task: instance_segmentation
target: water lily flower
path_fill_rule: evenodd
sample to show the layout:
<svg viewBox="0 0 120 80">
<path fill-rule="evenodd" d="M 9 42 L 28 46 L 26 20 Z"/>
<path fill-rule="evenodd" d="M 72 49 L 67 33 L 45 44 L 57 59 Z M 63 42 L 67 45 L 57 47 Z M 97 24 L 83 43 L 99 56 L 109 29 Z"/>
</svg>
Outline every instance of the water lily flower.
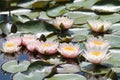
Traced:
<svg viewBox="0 0 120 80">
<path fill-rule="evenodd" d="M 111 54 L 110 53 L 106 53 L 108 52 L 108 48 L 102 49 L 101 50 L 98 46 L 97 48 L 89 49 L 91 50 L 87 50 L 83 51 L 85 52 L 83 55 L 88 61 L 94 64 L 100 64 L 111 57 Z"/>
<path fill-rule="evenodd" d="M 81 52 L 80 48 L 78 44 L 73 45 L 72 43 L 66 44 L 68 43 L 61 43 L 59 46 L 58 50 L 62 56 L 66 57 L 67 58 L 73 58 L 77 57 L 80 53 Z"/>
<path fill-rule="evenodd" d="M 42 41 L 41 40 L 40 44 L 38 44 L 37 51 L 42 54 L 54 54 L 58 51 L 57 50 L 59 43 L 55 41 L 52 41 L 48 40 L 44 42 Z"/>
<path fill-rule="evenodd" d="M 101 49 L 110 48 L 110 44 L 108 40 L 105 40 L 101 38 L 97 38 L 93 37 L 95 38 L 89 38 L 85 44 L 85 45 L 88 51 L 89 50 L 92 48 L 100 47 L 99 48 Z"/>
<path fill-rule="evenodd" d="M 22 43 L 22 41 L 21 37 L 11 37 L 13 38 L 10 37 L 6 39 L 9 41 L 12 41 L 17 43 L 19 47 Z"/>
<path fill-rule="evenodd" d="M 89 20 L 88 23 L 89 26 L 92 31 L 97 32 L 105 32 L 109 30 L 112 24 L 110 22 L 98 20 Z"/>
<path fill-rule="evenodd" d="M 36 37 L 34 35 L 26 34 L 22 37 L 22 41 L 23 45 L 27 45 L 36 41 Z"/>
<path fill-rule="evenodd" d="M 3 43 L 3 51 L 6 53 L 13 53 L 19 51 L 21 47 L 19 47 L 17 43 L 12 41 L 7 41 Z"/>
<path fill-rule="evenodd" d="M 55 28 L 58 29 L 62 29 L 60 28 L 64 29 L 68 29 L 71 28 L 72 24 L 73 24 L 73 20 L 70 19 L 66 17 L 56 17 L 55 21 L 54 22 Z M 61 28 L 61 26 L 62 26 L 62 27 Z"/>
<path fill-rule="evenodd" d="M 26 45 L 26 47 L 29 51 L 33 52 L 31 51 L 37 50 L 35 49 L 39 46 L 37 45 L 41 43 L 40 42 L 36 40 L 34 41 L 33 41 L 30 43 Z"/>
</svg>

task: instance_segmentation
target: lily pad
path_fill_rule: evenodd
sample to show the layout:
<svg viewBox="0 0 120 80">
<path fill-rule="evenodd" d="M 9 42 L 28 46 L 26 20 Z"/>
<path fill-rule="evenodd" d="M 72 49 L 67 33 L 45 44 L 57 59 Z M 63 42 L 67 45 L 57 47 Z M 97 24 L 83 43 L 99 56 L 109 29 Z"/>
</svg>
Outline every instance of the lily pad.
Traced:
<svg viewBox="0 0 120 80">
<path fill-rule="evenodd" d="M 35 33 L 33 34 L 44 32 L 48 32 L 56 30 L 55 29 L 52 25 L 44 21 L 28 21 L 30 22 L 22 23 L 20 22 L 16 23 L 17 27 L 18 27 L 18 31 L 22 33 Z"/>
<path fill-rule="evenodd" d="M 103 62 L 106 63 L 114 67 L 120 67 L 120 63 L 119 65 L 120 62 L 118 54 L 119 56 L 120 54 L 120 50 L 114 49 L 112 50 L 110 50 L 111 55 L 111 59 L 110 57 L 107 61 Z"/>
<path fill-rule="evenodd" d="M 92 12 L 83 12 L 81 11 L 77 12 L 79 11 L 75 11 L 73 12 L 69 12 L 64 15 L 74 20 L 74 23 L 72 24 L 83 24 L 87 23 L 87 20 L 96 19 L 99 17 L 99 16 Z"/>
<path fill-rule="evenodd" d="M 46 75 L 45 74 L 40 72 L 41 71 L 34 71 L 36 72 L 32 72 L 27 75 L 19 72 L 20 73 L 18 73 L 13 76 L 13 80 L 43 80 L 43 79 Z"/>
<path fill-rule="evenodd" d="M 115 48 L 120 48 L 120 44 L 119 46 L 120 42 L 119 43 L 120 39 L 120 36 L 114 35 L 104 35 L 104 37 L 103 38 L 109 41 L 111 46 L 111 48 L 117 49 Z"/>
<path fill-rule="evenodd" d="M 114 13 L 115 14 L 104 15 L 100 16 L 101 21 L 102 20 L 105 20 L 111 22 L 112 23 L 116 23 L 120 21 L 120 14 Z"/>
<path fill-rule="evenodd" d="M 109 70 L 111 68 L 108 66 L 101 65 L 97 65 L 87 62 L 83 62 L 79 65 L 81 66 L 81 71 L 94 75 L 106 74 Z"/>
<path fill-rule="evenodd" d="M 92 10 L 94 10 L 98 12 L 111 13 L 115 12 L 119 12 L 120 10 L 120 8 L 119 1 L 115 0 L 111 0 L 103 1 L 102 0 L 98 2 L 92 7 Z"/>
<path fill-rule="evenodd" d="M 86 40 L 86 36 L 82 35 L 75 35 L 73 39 L 71 40 L 74 42 L 82 42 Z"/>
<path fill-rule="evenodd" d="M 66 5 L 67 9 L 72 10 L 79 10 L 77 9 L 84 10 L 88 9 L 86 10 L 90 9 L 91 9 L 91 8 L 95 3 L 99 1 L 100 0 L 84 0 L 74 3 L 68 4 Z"/>
<path fill-rule="evenodd" d="M 28 67 L 30 64 L 30 62 L 25 60 L 19 63 L 18 62 L 17 60 L 13 60 L 9 61 L 5 63 L 2 65 L 2 69 L 7 72 L 14 73 L 19 72 L 26 71 Z"/>
<path fill-rule="evenodd" d="M 10 29 L 8 29 L 5 22 L 1 22 L 3 23 L 0 23 L 0 27 L 1 31 L 5 34 L 9 34 L 10 33 Z"/>
<path fill-rule="evenodd" d="M 61 64 L 63 65 L 59 65 L 61 66 L 57 68 L 57 73 L 62 73 L 60 74 L 65 73 L 63 74 L 67 73 L 65 74 L 70 73 L 75 73 L 80 71 L 80 67 L 78 65 L 72 64 Z"/>
<path fill-rule="evenodd" d="M 47 76 L 52 72 L 53 66 L 47 62 L 41 61 L 37 60 L 39 61 L 32 62 L 28 68 L 28 71 L 27 69 L 26 73 L 30 73 L 33 72 L 37 70 L 41 72 L 42 73 Z"/>
<path fill-rule="evenodd" d="M 66 13 L 67 12 L 69 11 L 66 9 L 65 10 L 65 6 L 58 6 L 58 7 L 51 9 L 47 10 L 47 15 L 51 17 L 55 17 L 60 16 Z"/>
<path fill-rule="evenodd" d="M 115 23 L 117 24 L 114 24 L 111 26 L 112 34 L 120 36 L 120 23 Z"/>
<path fill-rule="evenodd" d="M 84 76 L 76 74 L 56 74 L 58 75 L 54 75 L 53 77 L 45 79 L 46 80 L 87 80 Z"/>
</svg>

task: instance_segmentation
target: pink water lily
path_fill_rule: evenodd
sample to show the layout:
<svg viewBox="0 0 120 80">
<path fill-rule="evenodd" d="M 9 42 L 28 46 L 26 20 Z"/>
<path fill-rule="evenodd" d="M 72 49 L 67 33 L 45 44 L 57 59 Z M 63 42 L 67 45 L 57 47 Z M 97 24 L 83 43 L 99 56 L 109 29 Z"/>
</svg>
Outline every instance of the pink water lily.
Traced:
<svg viewBox="0 0 120 80">
<path fill-rule="evenodd" d="M 72 43 L 66 44 L 68 43 L 61 43 L 58 49 L 58 50 L 62 56 L 66 57 L 67 58 L 73 58 L 77 57 L 80 53 L 81 52 L 80 48 L 78 44 L 73 45 Z"/>
<path fill-rule="evenodd" d="M 94 38 L 89 38 L 85 44 L 85 45 L 88 51 L 89 50 L 92 48 L 100 47 L 99 48 L 101 49 L 110 48 L 110 44 L 108 40 L 105 40 L 101 38 L 97 38 L 93 37 Z"/>
<path fill-rule="evenodd" d="M 22 38 L 22 41 L 23 45 L 27 45 L 31 43 L 34 43 L 36 41 L 36 37 L 33 35 L 27 34 L 29 35 L 25 34 Z"/>
<path fill-rule="evenodd" d="M 39 48 L 38 44 L 39 46 L 40 42 L 36 40 L 37 41 L 32 41 L 32 42 L 26 45 L 26 47 L 30 52 L 31 50 L 31 52 L 36 50 L 37 48 L 38 46 Z"/>
<path fill-rule="evenodd" d="M 97 48 L 93 49 L 95 48 L 89 50 L 85 50 L 85 53 L 83 55 L 88 61 L 94 64 L 100 64 L 111 57 L 111 54 L 106 52 L 108 52 L 108 49 L 101 49 Z"/>
<path fill-rule="evenodd" d="M 55 41 L 50 41 L 48 40 L 44 42 L 42 41 L 41 40 L 40 44 L 38 44 L 37 51 L 42 54 L 54 54 L 58 51 L 57 50 L 59 43 Z"/>
<path fill-rule="evenodd" d="M 83 55 L 86 59 L 92 63 L 96 64 L 100 64 L 111 57 L 111 55 L 112 54 L 108 53 L 108 51 L 110 47 L 109 41 L 105 40 L 101 38 L 89 38 L 85 44 L 86 50 L 84 51 L 85 53 Z"/>
<path fill-rule="evenodd" d="M 18 44 L 19 47 L 22 43 L 22 41 L 21 37 L 11 37 L 7 38 L 8 41 L 12 41 Z"/>
<path fill-rule="evenodd" d="M 66 17 L 56 17 L 55 21 L 54 19 L 54 24 L 56 29 L 61 29 L 60 25 L 61 26 L 62 24 L 63 28 L 63 29 L 67 29 L 71 28 L 72 24 L 73 24 L 73 20 L 70 19 Z"/>
<path fill-rule="evenodd" d="M 89 26 L 92 31 L 97 32 L 104 32 L 108 31 L 111 27 L 112 24 L 111 23 L 107 21 L 95 20 L 89 20 L 88 23 Z"/>
<path fill-rule="evenodd" d="M 20 47 L 19 47 L 17 43 L 12 41 L 7 41 L 3 43 L 3 51 L 6 53 L 10 53 L 10 54 L 18 51 L 22 48 Z"/>
</svg>

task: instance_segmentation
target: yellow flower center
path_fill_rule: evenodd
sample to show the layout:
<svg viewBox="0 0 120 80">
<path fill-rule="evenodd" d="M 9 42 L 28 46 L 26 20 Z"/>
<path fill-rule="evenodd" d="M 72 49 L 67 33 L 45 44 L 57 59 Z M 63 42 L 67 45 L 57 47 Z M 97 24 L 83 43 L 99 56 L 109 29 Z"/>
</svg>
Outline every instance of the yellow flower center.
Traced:
<svg viewBox="0 0 120 80">
<path fill-rule="evenodd" d="M 94 41 L 93 43 L 100 46 L 101 45 L 104 43 L 100 41 Z"/>
<path fill-rule="evenodd" d="M 93 54 L 91 55 L 99 56 L 101 53 L 102 52 L 96 51 L 91 53 Z"/>
<path fill-rule="evenodd" d="M 13 43 L 9 43 L 5 46 L 10 47 L 12 47 L 16 45 Z"/>
<path fill-rule="evenodd" d="M 46 47 L 50 47 L 54 45 L 55 44 L 48 44 L 46 43 L 41 46 Z"/>
<path fill-rule="evenodd" d="M 64 50 L 74 51 L 75 48 L 70 46 L 66 47 L 65 46 Z"/>
</svg>

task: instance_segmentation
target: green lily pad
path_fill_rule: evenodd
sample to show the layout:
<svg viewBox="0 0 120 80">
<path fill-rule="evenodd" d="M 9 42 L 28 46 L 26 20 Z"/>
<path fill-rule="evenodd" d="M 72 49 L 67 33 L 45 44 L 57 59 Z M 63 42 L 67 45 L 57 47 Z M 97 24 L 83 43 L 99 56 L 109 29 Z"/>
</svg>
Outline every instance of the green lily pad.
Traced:
<svg viewBox="0 0 120 80">
<path fill-rule="evenodd" d="M 120 67 L 120 62 L 118 54 L 119 55 L 120 55 L 120 51 L 116 49 L 112 49 L 114 50 L 110 50 L 111 56 L 111 58 L 110 58 L 103 63 L 106 63 L 114 67 Z"/>
<path fill-rule="evenodd" d="M 119 1 L 115 0 L 111 0 L 103 1 L 102 0 L 98 2 L 92 7 L 92 10 L 94 10 L 98 12 L 108 13 L 119 12 L 120 10 L 120 8 Z"/>
<path fill-rule="evenodd" d="M 76 10 L 81 9 L 79 10 L 91 9 L 91 8 L 95 3 L 99 1 L 100 0 L 83 0 L 76 3 L 74 3 L 68 4 L 66 5 L 67 9 L 72 10 Z"/>
<path fill-rule="evenodd" d="M 120 24 L 120 23 L 115 23 L 117 24 L 113 24 L 111 27 L 112 33 L 113 35 L 117 35 L 120 36 L 120 26 L 119 28 Z"/>
<path fill-rule="evenodd" d="M 120 36 L 114 35 L 104 35 L 104 37 L 103 38 L 109 41 L 111 46 L 111 48 L 115 48 L 116 50 L 116 48 L 120 48 L 120 44 L 119 46 L 120 42 L 119 43 L 120 39 Z"/>
<path fill-rule="evenodd" d="M 38 17 L 40 13 L 38 12 L 29 12 L 31 13 L 27 13 L 20 15 L 22 14 L 14 14 L 13 17 L 14 20 L 17 21 L 23 22 L 23 23 L 34 19 Z"/>
<path fill-rule="evenodd" d="M 55 17 L 60 16 L 66 13 L 67 12 L 69 11 L 66 9 L 65 10 L 65 6 L 59 6 L 57 7 L 56 7 L 52 9 L 47 10 L 47 15 L 51 17 Z"/>
<path fill-rule="evenodd" d="M 114 13 L 115 14 L 104 15 L 100 16 L 101 21 L 102 20 L 105 20 L 111 22 L 112 23 L 116 23 L 120 21 L 120 14 Z"/>
<path fill-rule="evenodd" d="M 25 74 L 23 73 L 17 73 L 13 76 L 13 80 L 43 80 L 43 78 L 47 76 L 53 72 L 52 68 L 54 67 L 50 66 L 52 65 L 47 62 L 37 60 L 35 61 L 34 61 L 30 64 L 28 68 L 25 72 Z"/>
<path fill-rule="evenodd" d="M 9 61 L 5 63 L 2 65 L 2 69 L 7 72 L 14 73 L 19 72 L 26 71 L 28 67 L 30 64 L 30 62 L 28 61 L 23 61 L 19 63 L 18 64 L 17 60 L 12 60 L 10 61 Z"/>
<path fill-rule="evenodd" d="M 86 36 L 82 35 L 75 35 L 73 39 L 71 40 L 74 42 L 81 42 L 86 40 Z"/>
<path fill-rule="evenodd" d="M 81 35 L 81 38 L 82 36 L 85 40 L 85 36 L 88 37 L 89 36 L 89 32 L 91 32 L 86 28 L 73 28 L 75 29 L 70 29 L 70 30 L 72 34 L 71 35 L 73 34 L 74 38 L 77 38 L 77 35 Z M 81 39 L 80 38 L 80 40 L 81 40 Z"/>
<path fill-rule="evenodd" d="M 44 9 L 50 0 L 39 0 L 41 1 L 31 0 L 33 1 L 29 1 L 25 3 L 22 3 L 18 4 L 18 6 L 26 8 L 40 8 Z"/>
<path fill-rule="evenodd" d="M 108 66 L 101 65 L 97 65 L 87 62 L 83 62 L 79 65 L 81 66 L 81 71 L 94 75 L 106 74 L 109 70 L 111 68 Z"/>
<path fill-rule="evenodd" d="M 19 21 L 23 23 L 30 21 L 30 18 L 24 15 L 13 15 L 14 22 L 15 20 L 16 22 Z"/>
<path fill-rule="evenodd" d="M 78 65 L 72 64 L 62 64 L 58 66 L 61 66 L 57 68 L 57 73 L 62 73 L 60 74 L 65 73 L 63 74 L 67 73 L 65 74 L 70 73 L 75 73 L 80 72 L 80 67 Z"/>
<path fill-rule="evenodd" d="M 10 32 L 10 31 L 5 25 L 7 24 L 3 22 L 1 24 L 0 22 L 0 27 L 1 31 L 5 34 L 9 34 Z"/>
<path fill-rule="evenodd" d="M 93 19 L 97 19 L 99 16 L 92 12 L 81 12 L 83 11 L 79 12 L 81 11 L 77 12 L 79 11 L 75 11 L 73 12 L 69 12 L 64 15 L 74 20 L 73 24 L 84 24 L 88 22 L 86 21 Z"/>
<path fill-rule="evenodd" d="M 18 31 L 22 33 L 35 33 L 33 34 L 44 32 L 51 32 L 55 30 L 55 28 L 50 24 L 44 21 L 30 21 L 25 23 L 17 22 L 16 24 L 18 28 Z"/>
<path fill-rule="evenodd" d="M 53 77 L 45 79 L 46 80 L 87 80 L 84 76 L 76 74 L 56 74 L 58 75 L 54 75 Z"/>
<path fill-rule="evenodd" d="M 13 76 L 13 80 L 43 80 L 43 79 L 46 75 L 45 74 L 40 72 L 41 71 L 34 71 L 36 72 L 32 72 L 27 75 L 19 72 L 20 73 L 18 73 Z"/>
<path fill-rule="evenodd" d="M 46 75 L 47 77 L 52 71 L 53 66 L 49 63 L 47 62 L 41 61 L 37 60 L 39 61 L 32 62 L 28 68 L 28 71 L 27 69 L 26 73 L 30 73 L 35 71 L 38 70 L 42 73 Z"/>
</svg>

